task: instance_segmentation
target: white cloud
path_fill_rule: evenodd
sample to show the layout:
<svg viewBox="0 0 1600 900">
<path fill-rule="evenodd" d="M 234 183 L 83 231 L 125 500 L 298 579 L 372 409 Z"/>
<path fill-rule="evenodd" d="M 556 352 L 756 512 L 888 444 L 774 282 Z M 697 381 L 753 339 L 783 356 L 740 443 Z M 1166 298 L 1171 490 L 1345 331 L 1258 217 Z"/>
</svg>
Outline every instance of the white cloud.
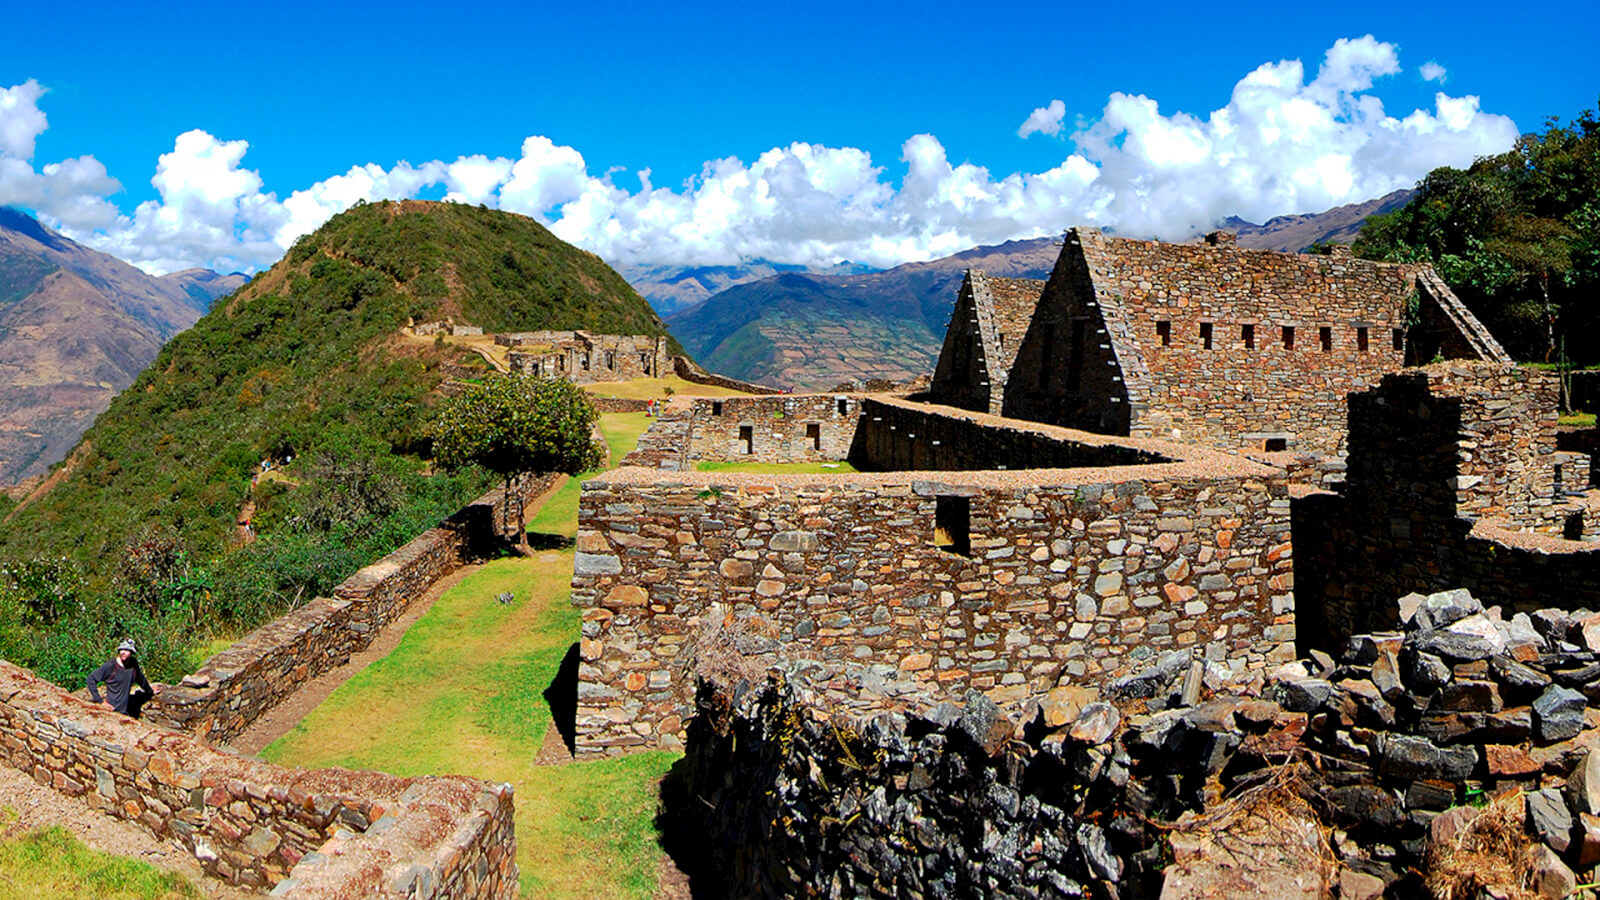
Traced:
<svg viewBox="0 0 1600 900">
<path fill-rule="evenodd" d="M 914 134 L 903 143 L 897 164 L 880 165 L 863 149 L 796 142 L 768 150 L 749 162 L 731 157 L 712 160 L 678 187 L 656 186 L 647 167 L 636 172 L 636 191 L 612 180 L 619 170 L 591 173 L 581 151 L 535 134 L 525 139 L 516 158 L 476 154 L 449 161 L 358 165 L 279 199 L 244 162 L 248 143 L 188 131 L 158 160 L 153 183 L 160 197 L 122 214 L 107 199 L 121 188 L 91 156 L 35 167 L 30 158 L 46 123 L 37 103 L 44 92 L 32 81 L 0 92 L 0 200 L 32 208 L 66 233 L 157 272 L 200 264 L 226 269 L 268 266 L 297 238 L 359 200 L 405 199 L 442 186 L 448 199 L 494 206 L 540 218 L 562 237 L 618 263 L 685 265 L 725 264 L 756 258 L 817 265 L 847 260 L 882 266 L 943 255 L 977 244 L 1058 232 L 1071 225 L 1093 225 L 1135 235 L 1186 238 L 1233 214 L 1258 222 L 1279 214 L 1316 211 L 1406 188 L 1437 165 L 1460 165 L 1510 146 L 1518 133 L 1509 118 L 1484 112 L 1477 97 L 1436 94 L 1432 107 L 1390 116 L 1373 86 L 1401 70 L 1397 48 L 1368 36 L 1335 42 L 1310 80 L 1299 59 L 1264 63 L 1240 79 L 1223 105 L 1206 113 L 1162 110 L 1157 98 L 1117 92 L 1074 133 L 1064 129 L 1065 103 L 1058 99 L 1032 112 L 1017 133 L 1060 135 L 1070 147 L 1060 163 L 1044 171 L 996 175 L 975 161 L 952 162 L 934 134 Z"/>
<path fill-rule="evenodd" d="M 1429 61 L 1421 66 L 1419 73 L 1423 80 L 1443 83 L 1446 79 L 1448 73 L 1445 67 L 1435 61 Z"/>
<path fill-rule="evenodd" d="M 1017 131 L 1019 137 L 1026 138 L 1035 133 L 1041 133 L 1053 136 L 1059 135 L 1065 115 L 1065 103 L 1059 99 L 1054 99 L 1045 107 L 1035 108 Z"/>
</svg>

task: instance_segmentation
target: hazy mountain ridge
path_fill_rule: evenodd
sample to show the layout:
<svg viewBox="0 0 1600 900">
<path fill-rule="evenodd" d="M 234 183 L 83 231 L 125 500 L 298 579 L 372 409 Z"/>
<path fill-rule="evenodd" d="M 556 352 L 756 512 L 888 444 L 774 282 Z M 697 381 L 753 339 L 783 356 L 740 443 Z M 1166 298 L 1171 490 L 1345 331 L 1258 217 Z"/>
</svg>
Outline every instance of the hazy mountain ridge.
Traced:
<svg viewBox="0 0 1600 900">
<path fill-rule="evenodd" d="M 248 280 L 242 274 L 222 275 L 200 268 L 157 278 L 111 256 L 70 241 L 20 211 L 0 207 L 0 485 L 40 474 L 63 457 L 94 419 L 154 358 L 165 340 L 193 324 L 216 297 L 230 292 Z"/>
<path fill-rule="evenodd" d="M 707 266 L 618 266 L 619 273 L 663 316 L 682 312 L 729 288 L 781 274 L 804 273 L 830 275 L 848 275 L 874 271 L 871 267 L 849 263 L 841 263 L 828 267 L 812 267 L 756 260 L 735 265 Z"/>
<path fill-rule="evenodd" d="M 906 264 L 879 272 L 846 275 L 780 274 L 728 288 L 701 303 L 667 316 L 674 334 L 703 365 L 736 378 L 802 389 L 826 389 L 841 381 L 880 378 L 902 380 L 932 372 L 964 270 L 977 267 L 995 276 L 1046 279 L 1054 266 L 1061 241 L 1048 236 L 974 248 L 940 259 Z M 1383 197 L 1314 214 L 1278 216 L 1261 225 L 1230 217 L 1220 227 L 1237 233 L 1239 246 L 1296 252 L 1321 242 L 1351 242 L 1367 217 L 1401 207 L 1412 197 L 1412 191 L 1397 191 Z"/>
</svg>

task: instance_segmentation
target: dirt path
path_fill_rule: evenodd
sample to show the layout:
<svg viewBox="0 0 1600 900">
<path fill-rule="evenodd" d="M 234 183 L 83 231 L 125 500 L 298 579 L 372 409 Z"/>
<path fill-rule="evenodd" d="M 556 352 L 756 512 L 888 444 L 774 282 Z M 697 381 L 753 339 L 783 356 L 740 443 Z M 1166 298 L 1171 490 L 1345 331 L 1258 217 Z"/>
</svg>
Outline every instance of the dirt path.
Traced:
<svg viewBox="0 0 1600 900">
<path fill-rule="evenodd" d="M 206 897 L 216 900 L 243 900 L 266 895 L 207 876 L 192 855 L 174 841 L 158 839 L 142 827 L 94 810 L 79 800 L 39 786 L 32 778 L 8 766 L 0 766 L 0 805 L 18 813 L 18 825 L 28 830 L 60 825 L 89 847 L 111 854 L 148 863 L 160 869 L 178 873 L 200 888 Z"/>
<path fill-rule="evenodd" d="M 403 615 L 384 628 L 366 649 L 351 656 L 347 662 L 305 683 L 289 697 L 260 716 L 229 746 L 243 754 L 256 755 L 288 731 L 324 701 L 340 686 L 369 665 L 385 657 L 396 648 L 410 627 L 430 610 L 440 596 L 480 567 L 476 564 L 466 564 L 438 580 L 423 597 L 410 604 Z M 549 489 L 526 504 L 524 512 L 525 523 L 535 515 L 567 479 L 560 479 Z"/>
</svg>

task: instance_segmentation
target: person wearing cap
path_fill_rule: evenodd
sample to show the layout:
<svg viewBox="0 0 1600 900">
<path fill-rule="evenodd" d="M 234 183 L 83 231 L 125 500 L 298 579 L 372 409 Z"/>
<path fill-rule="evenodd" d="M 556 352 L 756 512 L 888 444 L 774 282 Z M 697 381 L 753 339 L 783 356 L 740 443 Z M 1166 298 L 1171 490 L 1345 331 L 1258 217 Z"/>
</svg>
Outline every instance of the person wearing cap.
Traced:
<svg viewBox="0 0 1600 900">
<path fill-rule="evenodd" d="M 116 656 L 90 673 L 86 680 L 86 686 L 93 702 L 98 703 L 104 702 L 117 712 L 137 718 L 142 704 L 155 692 L 143 674 L 135 656 L 136 646 L 132 639 L 124 639 L 118 647 Z M 136 683 L 143 691 L 145 696 L 136 700 L 133 696 L 133 688 Z M 103 702 L 98 689 L 102 683 L 106 689 L 106 696 Z"/>
</svg>

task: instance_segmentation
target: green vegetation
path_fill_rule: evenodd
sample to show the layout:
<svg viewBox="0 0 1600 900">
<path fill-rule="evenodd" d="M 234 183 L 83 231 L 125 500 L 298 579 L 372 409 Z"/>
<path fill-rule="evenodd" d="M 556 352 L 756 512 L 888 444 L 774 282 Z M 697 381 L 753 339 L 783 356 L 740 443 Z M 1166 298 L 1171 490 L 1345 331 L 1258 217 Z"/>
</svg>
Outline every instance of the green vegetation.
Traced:
<svg viewBox="0 0 1600 900">
<path fill-rule="evenodd" d="M 451 315 L 494 330 L 573 328 L 658 334 L 665 330 L 642 299 L 596 257 L 561 243 L 531 219 L 485 209 L 412 201 L 358 205 L 296 243 L 290 253 L 166 345 L 156 360 L 101 416 L 67 464 L 71 470 L 50 492 L 0 523 L 0 655 L 71 687 L 125 635 L 137 639 L 150 677 L 169 681 L 186 668 L 194 642 L 247 629 L 319 594 L 453 511 L 493 482 L 477 470 L 432 473 L 429 426 L 444 363 L 471 365 L 481 360 L 466 348 L 399 339 L 406 320 L 429 321 Z M 265 459 L 279 476 L 252 482 Z"/>
<path fill-rule="evenodd" d="M 1408 206 L 1368 221 L 1354 246 L 1355 254 L 1377 259 L 1429 262 L 1516 358 L 1554 362 L 1562 355 L 1564 338 L 1574 338 L 1566 349 L 1580 362 L 1600 362 L 1600 344 L 1581 340 L 1600 326 L 1600 305 L 1594 299 L 1600 288 L 1600 111 L 1588 110 L 1565 126 L 1552 118 L 1542 131 L 1524 135 L 1508 153 L 1481 158 L 1466 170 L 1442 167 L 1425 176 Z"/>
<path fill-rule="evenodd" d="M 538 760 L 541 748 L 558 741 L 545 694 L 579 632 L 580 618 L 569 597 L 573 555 L 571 548 L 490 562 L 445 593 L 390 654 L 351 679 L 291 731 L 262 752 L 268 760 L 286 765 L 374 768 L 402 775 L 457 773 L 514 784 L 516 791 L 516 823 L 522 895 L 542 898 L 651 897 L 661 854 L 653 821 L 658 799 L 657 783 L 677 757 L 669 753 L 649 753 L 598 762 L 553 764 L 556 759 Z M 641 414 L 604 414 L 600 426 L 618 459 L 649 421 Z M 575 531 L 578 478 L 566 482 L 574 504 L 558 515 L 546 503 L 529 530 L 569 536 Z M 510 604 L 494 601 L 501 591 L 514 594 Z"/>
<path fill-rule="evenodd" d="M 180 875 L 161 871 L 144 862 L 118 857 L 87 848 L 62 826 L 24 831 L 16 829 L 14 812 L 0 808 L 0 882 L 5 888 L 5 896 L 14 900 L 173 900 L 203 897 L 201 891 Z"/>
<path fill-rule="evenodd" d="M 508 490 L 515 480 L 536 472 L 578 473 L 598 466 L 603 453 L 592 437 L 597 414 L 586 392 L 570 381 L 496 373 L 441 403 L 430 429 L 436 459 L 445 469 L 456 470 L 479 467 L 500 476 Z M 526 550 L 526 535 L 519 526 L 526 518 L 520 501 L 514 511 L 521 547 Z"/>
<path fill-rule="evenodd" d="M 657 379 L 639 379 L 623 382 L 605 382 L 586 385 L 585 390 L 596 397 L 639 399 L 659 399 L 677 394 L 708 397 L 742 396 L 743 392 L 735 389 L 694 383 L 677 376 Z"/>
<path fill-rule="evenodd" d="M 59 267 L 27 254 L 0 252 L 0 307 L 19 301 L 33 292 L 44 279 Z"/>
<path fill-rule="evenodd" d="M 834 474 L 851 473 L 857 471 L 849 462 L 842 461 L 786 463 L 759 463 L 712 461 L 704 461 L 697 464 L 696 470 L 708 472 L 739 472 L 777 474 Z"/>
</svg>

